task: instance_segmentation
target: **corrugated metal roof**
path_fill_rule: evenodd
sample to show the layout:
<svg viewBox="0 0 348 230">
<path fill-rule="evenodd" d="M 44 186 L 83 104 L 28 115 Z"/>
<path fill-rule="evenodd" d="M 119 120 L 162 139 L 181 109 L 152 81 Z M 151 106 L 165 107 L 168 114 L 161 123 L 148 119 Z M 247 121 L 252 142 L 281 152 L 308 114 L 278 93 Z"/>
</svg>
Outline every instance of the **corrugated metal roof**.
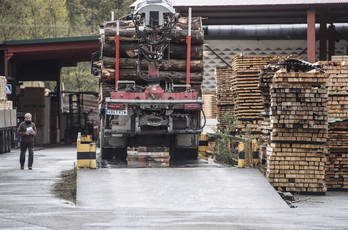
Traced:
<svg viewBox="0 0 348 230">
<path fill-rule="evenodd" d="M 327 20 L 327 23 L 348 23 L 348 0 L 214 0 L 169 0 L 178 13 L 182 16 L 187 16 L 188 8 L 192 6 L 192 16 L 196 17 L 200 17 L 204 18 L 203 25 L 226 25 L 279 24 L 302 24 L 307 22 L 307 15 L 308 9 L 315 9 L 316 13 L 316 22 L 318 23 L 320 18 Z"/>
<path fill-rule="evenodd" d="M 304 5 L 321 4 L 319 5 L 328 4 L 348 4 L 348 0 L 233 0 L 235 1 L 229 0 L 214 0 L 216 1 L 208 0 L 189 0 L 191 1 L 183 0 L 171 0 L 171 3 L 175 6 L 245 6 L 278 5 Z"/>
</svg>

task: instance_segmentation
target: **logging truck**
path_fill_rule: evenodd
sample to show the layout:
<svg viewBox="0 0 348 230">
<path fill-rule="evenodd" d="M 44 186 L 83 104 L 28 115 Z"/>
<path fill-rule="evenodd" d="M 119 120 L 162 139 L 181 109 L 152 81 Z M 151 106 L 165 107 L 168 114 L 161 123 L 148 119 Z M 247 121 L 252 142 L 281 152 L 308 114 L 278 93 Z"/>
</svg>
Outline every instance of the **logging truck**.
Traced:
<svg viewBox="0 0 348 230">
<path fill-rule="evenodd" d="M 201 18 L 192 18 L 190 8 L 187 17 L 179 17 L 168 0 L 147 0 L 137 2 L 132 13 L 117 20 L 105 22 L 100 31 L 100 50 L 92 54 L 92 73 L 100 78 L 99 131 L 98 143 L 102 159 L 114 159 L 126 160 L 128 147 L 168 147 L 171 159 L 197 159 L 198 153 L 198 137 L 202 130 L 201 117 L 203 101 L 201 95 L 201 87 L 203 76 L 203 32 Z"/>
</svg>

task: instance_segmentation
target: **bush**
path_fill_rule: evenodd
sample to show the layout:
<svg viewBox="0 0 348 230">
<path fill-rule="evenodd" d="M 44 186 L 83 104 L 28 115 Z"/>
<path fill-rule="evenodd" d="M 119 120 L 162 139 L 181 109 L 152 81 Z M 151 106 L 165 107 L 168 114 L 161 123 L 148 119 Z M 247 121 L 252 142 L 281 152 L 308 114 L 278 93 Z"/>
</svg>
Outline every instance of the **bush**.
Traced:
<svg viewBox="0 0 348 230">
<path fill-rule="evenodd" d="M 214 154 L 215 156 L 215 160 L 216 162 L 225 164 L 234 165 L 237 163 L 238 156 L 237 154 L 237 150 L 234 148 L 233 143 L 231 140 L 230 132 L 235 129 L 236 125 L 237 127 L 237 122 L 234 118 L 233 114 L 231 113 L 227 113 L 222 117 L 222 121 L 227 124 L 223 131 L 217 130 L 216 133 L 216 145 Z"/>
</svg>

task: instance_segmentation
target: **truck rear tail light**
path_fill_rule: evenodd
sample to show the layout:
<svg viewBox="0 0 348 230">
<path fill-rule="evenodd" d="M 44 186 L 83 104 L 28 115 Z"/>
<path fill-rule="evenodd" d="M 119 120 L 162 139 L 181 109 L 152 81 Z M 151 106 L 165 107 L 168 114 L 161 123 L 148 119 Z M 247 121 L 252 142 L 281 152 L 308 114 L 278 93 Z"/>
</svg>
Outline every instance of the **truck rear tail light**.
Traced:
<svg viewBox="0 0 348 230">
<path fill-rule="evenodd" d="M 124 108 L 124 104 L 110 103 L 108 103 L 107 106 L 108 109 L 117 110 L 123 110 Z"/>
<path fill-rule="evenodd" d="M 201 109 L 201 105 L 199 104 L 185 104 L 184 107 L 185 110 L 196 110 Z"/>
</svg>

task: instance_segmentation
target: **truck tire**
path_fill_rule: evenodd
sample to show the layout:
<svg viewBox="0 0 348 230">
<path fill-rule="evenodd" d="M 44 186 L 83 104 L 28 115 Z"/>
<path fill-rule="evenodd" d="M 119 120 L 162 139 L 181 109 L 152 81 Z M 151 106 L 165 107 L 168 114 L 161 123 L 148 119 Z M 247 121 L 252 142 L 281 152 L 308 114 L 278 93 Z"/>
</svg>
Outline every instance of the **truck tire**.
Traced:
<svg viewBox="0 0 348 230">
<path fill-rule="evenodd" d="M 197 160 L 198 158 L 198 148 L 177 148 L 175 144 L 175 136 L 171 138 L 171 140 L 169 150 L 169 154 L 171 158 L 171 160 Z"/>
<path fill-rule="evenodd" d="M 127 147 L 123 147 L 125 148 L 115 148 L 114 151 L 114 156 L 116 160 L 122 161 L 126 161 L 127 157 Z"/>
<path fill-rule="evenodd" d="M 5 143 L 6 141 L 5 148 L 5 152 L 7 153 L 11 151 L 11 138 L 10 131 L 6 131 L 5 134 Z"/>
<path fill-rule="evenodd" d="M 4 133 L 5 133 L 4 131 L 0 131 L 0 154 L 2 154 L 6 152 L 5 149 L 6 151 L 5 147 L 6 143 L 5 145 L 5 140 L 4 136 L 5 137 Z"/>
<path fill-rule="evenodd" d="M 112 148 L 106 148 L 102 147 L 101 150 L 101 159 L 104 160 L 112 160 L 113 158 L 114 149 Z"/>
<path fill-rule="evenodd" d="M 170 141 L 169 151 L 170 159 L 171 160 L 175 160 L 173 161 L 179 160 L 183 160 L 184 158 L 183 149 L 177 148 L 175 144 L 175 136 L 173 136 Z"/>
<path fill-rule="evenodd" d="M 103 147 L 104 143 L 103 144 L 104 138 L 104 120 L 102 116 L 99 120 L 99 125 L 98 142 L 100 150 L 101 155 L 101 159 L 104 160 L 111 160 L 113 159 L 113 155 L 114 149 L 112 148 L 107 148 Z"/>
<path fill-rule="evenodd" d="M 195 149 L 185 149 L 185 159 L 188 160 L 197 160 L 198 158 L 198 148 L 193 148 Z"/>
</svg>

